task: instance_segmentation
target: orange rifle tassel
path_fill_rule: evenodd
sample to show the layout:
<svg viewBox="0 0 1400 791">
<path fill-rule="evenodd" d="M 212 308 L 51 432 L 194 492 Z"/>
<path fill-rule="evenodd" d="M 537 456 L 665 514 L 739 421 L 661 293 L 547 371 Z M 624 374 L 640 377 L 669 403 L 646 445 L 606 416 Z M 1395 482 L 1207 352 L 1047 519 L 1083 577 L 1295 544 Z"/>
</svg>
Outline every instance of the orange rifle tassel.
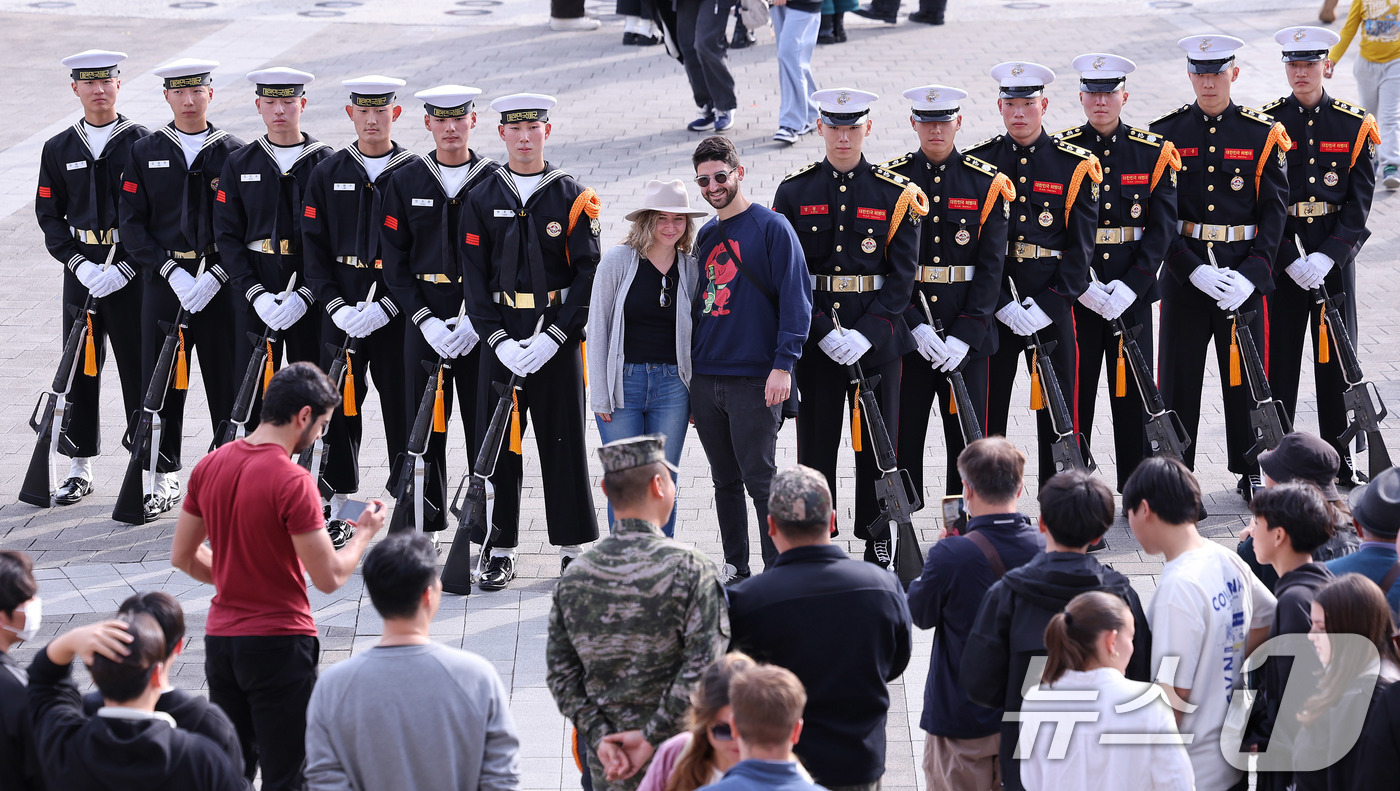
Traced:
<svg viewBox="0 0 1400 791">
<path fill-rule="evenodd" d="M 1040 377 L 1037 364 L 1038 360 L 1038 352 L 1033 352 L 1031 378 L 1030 410 L 1034 411 L 1038 411 L 1044 408 Z"/>
<path fill-rule="evenodd" d="M 580 341 L 580 351 L 582 366 L 583 381 L 586 387 L 588 380 L 588 376 L 586 350 L 586 341 Z"/>
<path fill-rule="evenodd" d="M 512 391 L 512 408 L 509 443 L 509 451 L 521 456 L 523 454 L 522 445 L 522 439 L 521 416 L 516 392 Z"/>
<path fill-rule="evenodd" d="M 1124 348 L 1124 339 L 1120 337 L 1117 361 L 1115 391 L 1115 396 L 1121 398 L 1126 396 L 1126 364 Z"/>
<path fill-rule="evenodd" d="M 265 394 L 269 386 L 274 375 L 274 365 L 272 345 L 270 340 L 266 340 L 266 354 L 263 379 L 263 393 Z"/>
<path fill-rule="evenodd" d="M 1232 321 L 1231 340 L 1229 351 L 1229 385 L 1233 387 L 1241 385 L 1241 370 L 1240 353 L 1236 336 L 1237 320 Z"/>
<path fill-rule="evenodd" d="M 84 364 L 83 371 L 84 375 L 91 377 L 97 376 L 98 372 L 93 328 L 91 314 L 85 314 L 86 326 L 86 334 Z"/>
<path fill-rule="evenodd" d="M 346 350 L 346 365 L 344 377 L 343 396 L 343 414 L 347 417 L 357 416 L 355 381 L 349 351 Z"/>
<path fill-rule="evenodd" d="M 445 411 L 445 401 L 443 389 L 443 369 L 441 365 L 437 374 L 437 383 L 435 397 L 433 416 L 433 431 L 436 433 L 445 433 L 447 429 Z"/>
<path fill-rule="evenodd" d="M 851 422 L 852 442 L 852 450 L 856 452 L 862 452 L 861 419 L 860 390 L 858 385 L 853 403 Z"/>
<path fill-rule="evenodd" d="M 950 415 L 957 415 L 957 405 L 955 392 L 951 383 L 949 386 L 948 409 Z"/>
<path fill-rule="evenodd" d="M 1326 364 L 1330 362 L 1330 345 L 1328 328 L 1325 315 L 1320 315 L 1319 319 L 1318 334 L 1318 343 L 1317 364 Z"/>
<path fill-rule="evenodd" d="M 189 386 L 188 368 L 185 341 L 183 334 L 183 328 L 178 330 L 179 345 L 176 366 L 174 388 L 177 390 L 188 390 Z"/>
</svg>

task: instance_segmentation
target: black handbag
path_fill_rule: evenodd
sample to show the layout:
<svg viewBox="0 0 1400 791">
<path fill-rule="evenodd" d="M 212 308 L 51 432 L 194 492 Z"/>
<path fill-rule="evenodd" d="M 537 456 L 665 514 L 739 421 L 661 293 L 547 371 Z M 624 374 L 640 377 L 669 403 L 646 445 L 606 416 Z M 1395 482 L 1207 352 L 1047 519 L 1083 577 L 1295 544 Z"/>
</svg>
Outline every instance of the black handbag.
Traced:
<svg viewBox="0 0 1400 791">
<path fill-rule="evenodd" d="M 737 268 L 747 281 L 764 295 L 777 312 L 779 308 L 779 304 L 776 296 L 766 283 L 752 274 L 743 263 L 732 247 L 721 219 L 716 215 L 717 228 L 726 251 Z M 794 419 L 798 416 L 799 394 L 794 370 L 790 374 L 790 390 L 788 398 L 784 401 L 781 407 L 781 418 L 786 419 Z"/>
</svg>

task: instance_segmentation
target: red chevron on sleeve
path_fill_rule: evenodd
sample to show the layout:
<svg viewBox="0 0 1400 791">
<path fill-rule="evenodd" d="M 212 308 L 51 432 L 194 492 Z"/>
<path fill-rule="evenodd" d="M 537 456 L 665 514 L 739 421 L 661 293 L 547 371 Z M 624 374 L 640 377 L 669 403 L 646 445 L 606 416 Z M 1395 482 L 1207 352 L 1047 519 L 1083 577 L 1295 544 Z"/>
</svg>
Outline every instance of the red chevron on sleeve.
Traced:
<svg viewBox="0 0 1400 791">
<path fill-rule="evenodd" d="M 386 215 L 384 221 L 384 226 L 393 230 L 398 230 L 398 220 L 391 215 Z"/>
<path fill-rule="evenodd" d="M 52 198 L 52 193 L 51 188 L 46 186 L 39 186 L 38 191 L 39 197 L 44 198 Z"/>
<path fill-rule="evenodd" d="M 136 193 L 138 190 L 138 186 L 135 182 L 129 181 L 123 181 L 123 191 L 130 193 Z"/>
<path fill-rule="evenodd" d="M 307 205 L 304 210 L 304 215 L 306 218 L 315 219 L 317 215 L 315 206 Z"/>
<path fill-rule="evenodd" d="M 465 239 L 466 244 L 474 246 L 480 246 L 480 239 L 478 234 L 467 233 Z"/>
<path fill-rule="evenodd" d="M 216 201 L 222 203 L 226 203 L 226 193 L 222 190 L 218 190 L 216 196 Z"/>
</svg>

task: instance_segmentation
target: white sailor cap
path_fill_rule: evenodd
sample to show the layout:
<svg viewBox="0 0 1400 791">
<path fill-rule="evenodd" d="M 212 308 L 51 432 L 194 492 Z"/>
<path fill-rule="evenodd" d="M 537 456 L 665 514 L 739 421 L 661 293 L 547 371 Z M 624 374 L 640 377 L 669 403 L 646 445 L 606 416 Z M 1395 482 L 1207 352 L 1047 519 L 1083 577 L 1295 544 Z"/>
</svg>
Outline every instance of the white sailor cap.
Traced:
<svg viewBox="0 0 1400 791">
<path fill-rule="evenodd" d="M 70 68 L 72 81 L 102 80 L 116 77 L 120 74 L 117 65 L 128 58 L 127 53 L 97 49 L 90 49 L 65 58 L 61 62 L 64 66 Z"/>
<path fill-rule="evenodd" d="M 474 100 L 481 94 L 481 90 L 473 87 L 451 84 L 434 87 L 415 93 L 414 97 L 424 102 L 425 113 L 430 116 L 440 118 L 451 118 L 464 116 L 471 112 Z"/>
<path fill-rule="evenodd" d="M 836 88 L 817 91 L 811 94 L 811 99 L 819 103 L 819 118 L 826 126 L 853 126 L 864 123 L 869 112 L 871 104 L 879 99 L 877 94 L 850 88 Z"/>
<path fill-rule="evenodd" d="M 990 76 L 997 80 L 1001 89 L 998 98 L 1034 98 L 1042 95 L 1045 87 L 1055 80 L 1056 75 L 1049 67 L 1034 63 L 1016 61 L 997 64 L 990 71 Z"/>
<path fill-rule="evenodd" d="M 1235 52 L 1244 46 L 1244 40 L 1235 37 L 1224 35 L 1205 34 L 1185 37 L 1179 40 L 1177 45 L 1187 52 L 1189 72 L 1199 74 L 1213 74 L 1222 72 L 1229 68 L 1235 57 Z"/>
<path fill-rule="evenodd" d="M 1278 31 L 1274 38 L 1283 48 L 1282 62 L 1309 61 L 1321 61 L 1327 58 L 1330 48 L 1340 41 L 1340 36 L 1331 30 L 1312 26 L 1295 26 Z"/>
<path fill-rule="evenodd" d="M 490 103 L 490 109 L 501 114 L 500 124 L 506 124 L 528 122 L 548 123 L 548 111 L 558 104 L 556 97 L 543 94 L 531 93 L 518 93 L 497 98 Z"/>
<path fill-rule="evenodd" d="M 342 81 L 342 85 L 350 91 L 349 101 L 351 105 L 359 107 L 386 107 L 394 104 L 397 89 L 407 85 L 405 80 L 379 75 L 368 75 Z"/>
<path fill-rule="evenodd" d="M 219 66 L 218 61 L 192 58 L 181 58 L 153 69 L 153 73 L 163 79 L 165 90 L 202 86 L 212 83 L 211 72 Z"/>
<path fill-rule="evenodd" d="M 255 84 L 256 96 L 268 98 L 282 98 L 299 97 L 304 94 L 306 85 L 314 80 L 314 76 L 307 72 L 287 67 L 275 67 L 249 72 L 246 76 L 247 80 Z"/>
<path fill-rule="evenodd" d="M 1076 57 L 1072 62 L 1072 67 L 1080 73 L 1080 87 L 1082 91 L 1090 93 L 1109 93 L 1122 89 L 1126 82 L 1126 76 L 1136 70 L 1136 64 L 1130 59 L 1107 53 L 1089 53 Z"/>
<path fill-rule="evenodd" d="M 941 85 L 928 85 L 904 91 L 902 95 L 911 102 L 911 120 L 922 122 L 930 122 L 951 121 L 958 113 L 961 101 L 969 95 L 963 90 Z"/>
</svg>

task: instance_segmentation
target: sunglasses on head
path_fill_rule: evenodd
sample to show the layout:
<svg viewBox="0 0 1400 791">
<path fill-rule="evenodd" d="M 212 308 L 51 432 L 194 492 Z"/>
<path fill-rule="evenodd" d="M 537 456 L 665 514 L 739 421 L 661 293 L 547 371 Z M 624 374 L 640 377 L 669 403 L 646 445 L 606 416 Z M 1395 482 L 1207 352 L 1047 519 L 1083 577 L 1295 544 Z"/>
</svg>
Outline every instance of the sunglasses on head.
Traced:
<svg viewBox="0 0 1400 791">
<path fill-rule="evenodd" d="M 730 175 L 734 173 L 738 167 L 717 173 L 713 177 L 705 175 L 699 175 L 695 177 L 695 181 L 700 188 L 708 188 L 712 177 L 718 185 L 723 185 L 727 183 Z"/>
<path fill-rule="evenodd" d="M 731 726 L 727 723 L 720 723 L 712 726 L 709 730 L 711 737 L 718 741 L 733 741 L 733 736 Z"/>
</svg>

